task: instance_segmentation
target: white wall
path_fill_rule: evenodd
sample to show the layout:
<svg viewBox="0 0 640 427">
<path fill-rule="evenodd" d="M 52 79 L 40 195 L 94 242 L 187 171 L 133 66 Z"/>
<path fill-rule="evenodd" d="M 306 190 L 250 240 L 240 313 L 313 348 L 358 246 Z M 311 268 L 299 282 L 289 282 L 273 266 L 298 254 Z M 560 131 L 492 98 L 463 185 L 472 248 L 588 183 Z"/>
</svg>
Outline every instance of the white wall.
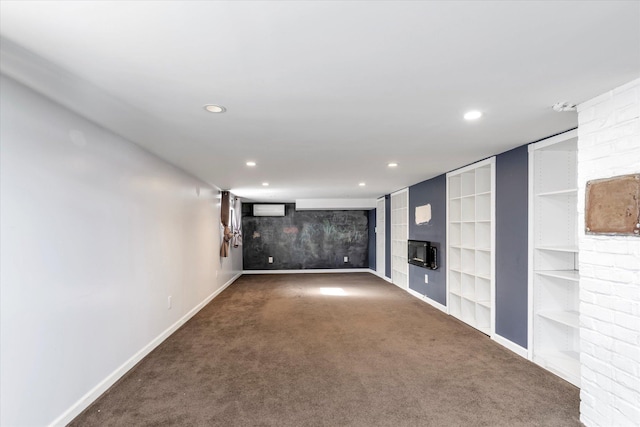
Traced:
<svg viewBox="0 0 640 427">
<path fill-rule="evenodd" d="M 578 167 L 580 256 L 581 390 L 581 421 L 588 426 L 640 426 L 640 238 L 632 236 L 619 237 L 585 235 L 584 230 L 584 210 L 586 181 L 640 172 L 640 79 L 628 84 L 580 105 L 578 109 L 579 115 Z"/>
<path fill-rule="evenodd" d="M 64 424 L 208 300 L 238 275 L 242 268 L 241 250 L 232 249 L 232 257 L 220 261 L 218 254 L 220 241 L 218 191 L 135 145 L 3 76 L 0 89 L 1 197 L 1 236 L 0 295 L 1 301 L 0 426 Z M 172 295 L 172 308 L 168 310 L 168 297 Z"/>
</svg>

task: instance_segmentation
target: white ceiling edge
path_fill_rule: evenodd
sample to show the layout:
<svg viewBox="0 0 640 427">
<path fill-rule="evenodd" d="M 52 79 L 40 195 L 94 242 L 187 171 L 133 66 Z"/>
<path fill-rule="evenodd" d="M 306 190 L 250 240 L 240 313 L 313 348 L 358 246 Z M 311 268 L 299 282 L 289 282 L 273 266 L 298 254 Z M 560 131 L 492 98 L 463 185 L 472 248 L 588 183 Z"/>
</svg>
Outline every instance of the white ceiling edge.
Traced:
<svg viewBox="0 0 640 427">
<path fill-rule="evenodd" d="M 144 146 L 140 145 L 137 141 L 156 138 L 169 134 L 180 138 L 174 130 L 165 125 L 155 117 L 113 96 L 94 84 L 71 73 L 65 69 L 25 49 L 4 37 L 0 37 L 0 73 L 10 78 L 81 116 L 136 145 L 142 149 L 154 155 L 185 173 L 201 181 L 215 190 L 222 191 L 219 186 L 188 170 L 170 159 L 166 158 Z M 132 116 L 144 124 L 145 134 L 123 134 L 117 124 L 125 122 Z"/>
<path fill-rule="evenodd" d="M 376 208 L 376 199 L 296 199 L 295 206 L 295 210 L 368 210 Z"/>
</svg>

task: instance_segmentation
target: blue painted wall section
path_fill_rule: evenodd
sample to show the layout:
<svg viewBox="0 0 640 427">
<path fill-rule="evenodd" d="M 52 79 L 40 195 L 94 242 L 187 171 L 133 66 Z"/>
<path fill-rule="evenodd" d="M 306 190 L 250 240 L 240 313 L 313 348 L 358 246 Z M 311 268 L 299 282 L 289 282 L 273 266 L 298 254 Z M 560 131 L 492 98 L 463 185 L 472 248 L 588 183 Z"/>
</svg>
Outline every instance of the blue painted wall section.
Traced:
<svg viewBox="0 0 640 427">
<path fill-rule="evenodd" d="M 391 278 L 391 223 L 390 225 L 391 217 L 391 211 L 390 194 L 385 195 L 385 275 L 387 278 Z"/>
<path fill-rule="evenodd" d="M 438 258 L 439 266 L 437 270 L 430 270 L 409 264 L 409 287 L 413 290 L 441 304 L 446 306 L 446 259 L 445 255 L 446 249 L 446 176 L 444 174 L 409 187 L 409 240 L 432 241 L 438 248 Z M 416 225 L 415 211 L 416 207 L 427 205 L 431 205 L 432 218 L 428 223 Z M 429 283 L 425 285 L 424 274 L 428 274 Z"/>
<path fill-rule="evenodd" d="M 376 270 L 376 236 L 375 231 L 376 223 L 376 209 L 368 210 L 368 225 L 369 223 L 368 232 L 368 249 L 369 247 L 368 256 L 369 269 Z"/>
<path fill-rule="evenodd" d="M 528 319 L 528 279 L 527 275 L 528 253 L 528 149 L 526 145 L 496 156 L 496 304 L 495 308 L 496 318 L 496 333 L 527 349 Z"/>
</svg>

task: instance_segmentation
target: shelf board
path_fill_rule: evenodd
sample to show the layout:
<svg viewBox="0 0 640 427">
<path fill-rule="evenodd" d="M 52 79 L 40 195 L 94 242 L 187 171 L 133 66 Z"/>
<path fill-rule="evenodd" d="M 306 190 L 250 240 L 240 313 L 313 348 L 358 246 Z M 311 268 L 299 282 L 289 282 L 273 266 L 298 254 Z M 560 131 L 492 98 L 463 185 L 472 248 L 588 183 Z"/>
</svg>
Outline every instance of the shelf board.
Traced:
<svg viewBox="0 0 640 427">
<path fill-rule="evenodd" d="M 542 245 L 540 246 L 536 246 L 535 249 L 540 250 L 551 251 L 566 252 L 570 252 L 577 253 L 578 251 L 578 247 L 576 246 L 563 245 L 563 246 L 557 245 L 559 246 L 546 246 Z"/>
<path fill-rule="evenodd" d="M 484 279 L 491 280 L 491 276 L 490 274 L 476 273 L 475 272 L 474 276 Z"/>
<path fill-rule="evenodd" d="M 580 366 L 579 353 L 575 351 L 558 351 L 549 350 L 537 352 L 534 358 L 535 362 L 552 371 L 557 373 L 575 385 L 579 387 L 580 377 Z"/>
<path fill-rule="evenodd" d="M 577 188 L 573 188 L 569 189 L 567 189 L 552 191 L 539 193 L 535 196 L 542 197 L 552 196 L 573 195 L 577 195 Z"/>
<path fill-rule="evenodd" d="M 573 328 L 579 328 L 579 313 L 575 311 L 541 311 L 536 314 L 541 317 L 560 323 Z"/>
<path fill-rule="evenodd" d="M 475 194 L 476 196 L 485 195 L 489 195 L 491 194 L 491 190 L 487 190 L 489 191 L 485 191 L 479 192 Z"/>
<path fill-rule="evenodd" d="M 552 277 L 575 282 L 579 282 L 579 272 L 576 270 L 536 270 L 535 273 L 542 276 Z"/>
</svg>

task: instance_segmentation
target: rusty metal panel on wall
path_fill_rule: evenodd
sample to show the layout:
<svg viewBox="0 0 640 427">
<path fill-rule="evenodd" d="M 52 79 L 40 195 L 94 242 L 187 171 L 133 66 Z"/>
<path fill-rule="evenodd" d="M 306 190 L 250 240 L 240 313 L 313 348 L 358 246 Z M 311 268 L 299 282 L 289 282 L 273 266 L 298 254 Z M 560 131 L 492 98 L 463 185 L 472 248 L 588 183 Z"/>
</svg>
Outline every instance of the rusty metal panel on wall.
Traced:
<svg viewBox="0 0 640 427">
<path fill-rule="evenodd" d="M 587 234 L 627 235 L 640 236 L 640 174 L 633 174 L 610 178 L 588 181 L 586 187 L 585 226 Z"/>
</svg>

